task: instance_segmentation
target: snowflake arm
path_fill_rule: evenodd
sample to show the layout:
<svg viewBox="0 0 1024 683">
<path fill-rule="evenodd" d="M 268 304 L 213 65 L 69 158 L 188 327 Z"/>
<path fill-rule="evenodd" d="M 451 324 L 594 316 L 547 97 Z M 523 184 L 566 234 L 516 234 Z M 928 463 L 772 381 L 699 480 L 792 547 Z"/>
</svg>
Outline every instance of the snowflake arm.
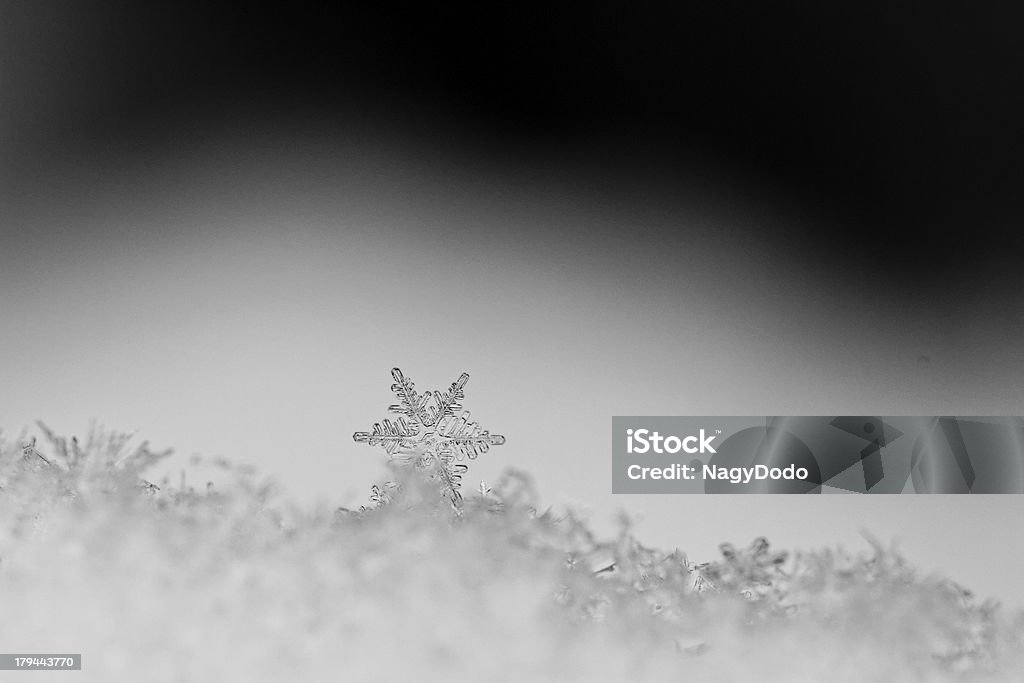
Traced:
<svg viewBox="0 0 1024 683">
<path fill-rule="evenodd" d="M 435 390 L 432 394 L 434 405 L 427 406 L 424 411 L 423 421 L 426 426 L 433 426 L 444 418 L 454 416 L 456 410 L 462 410 L 462 405 L 458 402 L 464 399 L 464 388 L 469 379 L 468 373 L 462 373 L 458 379 L 451 386 L 448 391 L 443 393 Z"/>
<path fill-rule="evenodd" d="M 380 423 L 375 423 L 372 432 L 357 432 L 353 434 L 353 439 L 357 442 L 367 443 L 372 446 L 383 446 L 388 455 L 393 455 L 400 450 L 408 450 L 415 447 L 415 438 L 418 434 L 419 430 L 416 425 L 410 425 L 400 416 L 394 424 L 389 419 L 385 419 Z"/>
<path fill-rule="evenodd" d="M 464 411 L 461 415 L 442 418 L 438 423 L 435 435 L 439 451 L 443 453 L 452 453 L 459 461 L 466 458 L 475 459 L 482 453 L 488 452 L 491 445 L 503 445 L 506 439 L 501 435 L 492 435 L 486 430 L 481 430 L 479 423 L 469 421 L 470 415 L 469 411 Z"/>
<path fill-rule="evenodd" d="M 425 404 L 430 398 L 430 392 L 422 396 L 415 391 L 415 385 L 410 379 L 405 377 L 398 367 L 392 369 L 392 376 L 395 381 L 391 388 L 399 399 L 399 403 L 389 406 L 389 412 L 400 413 L 420 423 Z"/>
</svg>

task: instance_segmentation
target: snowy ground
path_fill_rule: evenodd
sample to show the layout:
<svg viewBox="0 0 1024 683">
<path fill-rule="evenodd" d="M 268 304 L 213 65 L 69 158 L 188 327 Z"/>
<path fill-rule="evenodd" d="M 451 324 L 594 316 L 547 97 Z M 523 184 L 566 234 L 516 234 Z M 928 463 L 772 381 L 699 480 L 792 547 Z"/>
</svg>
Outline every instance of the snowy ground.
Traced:
<svg viewBox="0 0 1024 683">
<path fill-rule="evenodd" d="M 253 472 L 218 462 L 229 484 L 199 491 L 165 482 L 142 483 L 159 455 L 113 435 L 96 435 L 81 445 L 57 438 L 31 446 L 5 441 L 0 451 L 0 651 L 83 653 L 83 671 L 31 674 L 43 680 L 148 681 L 659 681 L 664 680 L 767 681 L 1020 680 L 1024 677 L 1024 618 L 977 601 L 951 582 L 919 577 L 898 556 L 879 546 L 873 556 L 853 557 L 832 549 L 793 557 L 759 542 L 739 550 L 725 544 L 719 561 L 697 566 L 682 552 L 647 548 L 634 538 L 625 520 L 617 537 L 599 540 L 572 511 L 546 510 L 535 497 L 528 476 L 511 471 L 488 492 L 467 493 L 459 515 L 432 482 L 413 471 L 395 470 L 398 488 L 382 488 L 363 510 L 309 509 L 274 494 Z"/>
</svg>

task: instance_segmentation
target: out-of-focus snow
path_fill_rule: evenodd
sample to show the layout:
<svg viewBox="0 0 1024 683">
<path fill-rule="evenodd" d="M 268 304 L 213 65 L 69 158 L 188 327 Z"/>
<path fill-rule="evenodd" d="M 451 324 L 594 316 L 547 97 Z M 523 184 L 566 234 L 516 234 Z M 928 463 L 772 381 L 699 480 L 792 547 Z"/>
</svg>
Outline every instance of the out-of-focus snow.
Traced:
<svg viewBox="0 0 1024 683">
<path fill-rule="evenodd" d="M 526 475 L 511 471 L 485 495 L 468 491 L 459 515 L 434 484 L 412 470 L 396 470 L 385 501 L 360 510 L 309 509 L 277 496 L 247 471 L 220 462 L 227 484 L 198 490 L 159 482 L 159 489 L 143 485 L 144 470 L 160 457 L 125 441 L 100 435 L 80 446 L 58 441 L 36 447 L 5 443 L 0 451 L 0 649 L 10 653 L 81 652 L 82 672 L 41 674 L 49 680 L 246 681 L 626 681 L 697 680 L 710 681 L 1021 680 L 1022 620 L 976 600 L 950 582 L 918 576 L 886 548 L 860 559 L 834 550 L 789 557 L 760 542 L 739 550 L 725 544 L 720 562 L 695 566 L 681 551 L 666 552 L 641 545 L 624 521 L 618 537 L 597 539 L 583 519 L 541 507 Z"/>
</svg>

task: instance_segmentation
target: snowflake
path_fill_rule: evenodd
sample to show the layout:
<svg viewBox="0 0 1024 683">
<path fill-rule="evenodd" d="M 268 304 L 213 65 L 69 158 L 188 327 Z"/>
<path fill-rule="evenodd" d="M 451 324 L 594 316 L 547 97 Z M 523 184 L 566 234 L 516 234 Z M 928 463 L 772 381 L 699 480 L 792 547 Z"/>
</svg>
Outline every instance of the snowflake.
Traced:
<svg viewBox="0 0 1024 683">
<path fill-rule="evenodd" d="M 445 393 L 437 390 L 418 393 L 413 382 L 398 368 L 393 368 L 392 373 L 395 382 L 391 387 L 400 402 L 389 407 L 389 412 L 402 415 L 395 420 L 386 419 L 374 424 L 372 432 L 357 432 L 353 434 L 354 441 L 375 446 L 382 446 L 391 458 L 405 464 L 412 464 L 431 471 L 433 477 L 441 483 L 442 492 L 449 496 L 454 507 L 458 509 L 462 502 L 461 480 L 468 467 L 458 461 L 476 459 L 480 454 L 488 452 L 491 446 L 505 444 L 505 437 L 482 429 L 478 423 L 470 421 L 470 411 L 463 411 L 460 401 L 464 399 L 464 388 L 470 376 L 463 372 Z"/>
</svg>

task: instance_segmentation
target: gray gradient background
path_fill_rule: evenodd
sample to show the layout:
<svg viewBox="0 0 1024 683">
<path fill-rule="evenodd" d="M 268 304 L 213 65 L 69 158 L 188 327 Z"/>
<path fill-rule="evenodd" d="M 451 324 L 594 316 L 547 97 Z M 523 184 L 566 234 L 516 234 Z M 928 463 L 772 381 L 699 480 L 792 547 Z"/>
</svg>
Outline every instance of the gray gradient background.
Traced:
<svg viewBox="0 0 1024 683">
<path fill-rule="evenodd" d="M 391 368 L 398 364 L 422 389 L 447 387 L 463 370 L 471 374 L 465 405 L 485 427 L 509 440 L 472 465 L 466 482 L 492 481 L 506 465 L 533 473 L 544 501 L 585 506 L 606 533 L 618 508 L 640 516 L 638 535 L 647 542 L 710 560 L 723 540 L 743 544 L 760 535 L 789 550 L 835 544 L 866 550 L 860 529 L 898 542 L 913 562 L 1013 604 L 1024 604 L 1019 573 L 1024 547 L 1016 527 L 1024 508 L 1021 496 L 611 496 L 609 427 L 612 415 L 1022 414 L 1024 304 L 1019 287 L 1017 252 L 995 232 L 959 250 L 973 254 L 961 269 L 936 261 L 933 276 L 900 277 L 899 258 L 914 260 L 916 229 L 882 270 L 864 257 L 855 231 L 836 239 L 807 196 L 746 165 L 723 160 L 709 143 L 674 161 L 581 141 L 572 147 L 497 145 L 458 116 L 405 117 L 401 98 L 319 108 L 282 94 L 256 100 L 172 90 L 155 114 L 100 107 L 102 74 L 130 68 L 38 18 L 26 24 L 38 33 L 4 35 L 0 227 L 0 317 L 5 325 L 0 360 L 0 423 L 8 439 L 40 417 L 61 433 L 84 433 L 91 418 L 177 450 L 176 473 L 192 452 L 255 463 L 299 497 L 358 507 L 381 474 L 383 453 L 352 443 L 351 435 L 387 415 Z M 96 59 L 78 66 L 91 80 L 64 70 L 79 51 Z M 916 276 L 933 267 L 915 261 Z M 116 42 L 96 29 L 94 40 Z"/>
</svg>

